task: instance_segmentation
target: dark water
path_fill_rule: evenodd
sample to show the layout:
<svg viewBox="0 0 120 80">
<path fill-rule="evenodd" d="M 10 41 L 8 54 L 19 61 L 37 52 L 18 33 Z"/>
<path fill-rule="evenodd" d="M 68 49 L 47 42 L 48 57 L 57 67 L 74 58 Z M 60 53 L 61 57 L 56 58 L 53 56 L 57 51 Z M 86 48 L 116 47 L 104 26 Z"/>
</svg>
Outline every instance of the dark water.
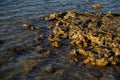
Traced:
<svg viewBox="0 0 120 80">
<path fill-rule="evenodd" d="M 0 57 L 2 61 L 0 61 L 1 64 L 3 60 L 2 59 L 3 57 L 2 52 L 3 52 L 7 49 L 11 47 L 18 46 L 23 45 L 21 46 L 28 45 L 26 46 L 31 46 L 33 41 L 35 37 L 39 36 L 37 32 L 35 31 L 23 30 L 21 26 L 24 22 L 34 19 L 37 19 L 43 16 L 49 15 L 51 13 L 63 11 L 74 11 L 91 12 L 96 12 L 94 13 L 101 12 L 106 13 L 109 11 L 116 12 L 120 12 L 120 0 L 0 0 L 0 40 L 1 40 L 5 41 L 2 43 L 4 44 L 0 43 Z M 2 66 L 1 70 L 3 70 L 3 71 L 10 67 L 12 67 L 13 70 L 15 66 L 16 68 L 14 69 L 16 69 L 23 64 L 16 63 L 16 64 L 13 65 L 8 67 Z M 98 10 L 95 10 L 90 7 L 93 6 L 91 5 L 99 3 L 102 5 L 102 9 Z M 113 74 L 113 73 L 111 71 L 117 71 L 118 70 L 119 70 L 116 66 L 114 70 L 110 68 L 109 67 L 108 70 L 102 70 L 107 72 L 104 73 Z M 112 75 L 110 76 L 105 80 L 110 80 L 110 78 L 112 76 L 111 80 L 118 80 L 120 79 L 119 76 L 116 78 Z M 80 69 L 80 71 L 86 70 L 84 71 L 89 72 L 89 68 L 87 71 L 85 68 Z M 21 60 L 22 59 L 26 61 L 26 59 L 25 58 L 21 58 L 21 56 L 17 59 Z M 32 56 L 36 58 L 37 55 L 33 54 L 29 55 Z M 91 75 L 95 72 L 97 73 L 97 71 L 92 70 Z M 33 75 L 37 74 L 34 72 L 29 75 L 35 74 Z M 83 72 L 84 73 L 80 75 L 87 74 Z M 44 27 L 44 24 L 41 24 L 41 26 L 43 25 Z M 16 80 L 16 78 L 14 79 L 13 77 L 13 80 Z M 109 69 L 112 70 L 110 71 L 109 72 Z M 17 74 L 17 71 L 16 73 L 12 74 Z M 119 72 L 118 73 L 114 73 L 115 74 L 118 74 Z M 87 75 L 90 77 L 88 73 Z M 86 77 L 88 76 L 84 76 L 84 78 Z M 103 77 L 107 77 L 109 76 L 105 76 Z M 63 79 L 61 80 L 65 80 L 67 79 Z M 31 62 L 30 62 L 31 64 L 33 63 Z M 20 73 L 19 70 L 18 73 Z M 71 73 L 73 72 L 71 71 L 70 71 Z M 87 77 L 86 80 L 88 80 Z M 27 54 L 26 57 L 27 59 Z M 24 79 L 19 79 L 22 80 Z M 40 79 L 35 79 L 38 80 Z M 76 69 L 75 71 L 77 71 Z M 99 72 L 101 72 L 100 70 Z M 39 74 L 41 74 L 40 72 Z M 33 80 L 32 78 L 31 80 Z"/>
<path fill-rule="evenodd" d="M 22 36 L 20 35 L 25 35 L 21 37 L 31 36 L 30 32 L 22 32 L 20 31 L 22 23 L 31 19 L 37 19 L 42 16 L 48 15 L 48 14 L 56 12 L 72 10 L 73 11 L 79 11 L 96 12 L 100 12 L 107 13 L 109 11 L 116 12 L 120 11 L 120 1 L 118 0 L 74 0 L 76 1 L 70 0 L 69 1 L 63 0 L 0 0 L 0 38 L 5 40 L 7 39 L 8 41 L 6 42 L 9 42 L 4 45 L 6 47 L 13 45 L 17 45 L 20 41 L 20 43 L 22 42 L 26 43 L 28 41 L 22 41 L 19 39 L 18 38 Z M 91 4 L 92 5 L 98 3 L 100 3 L 101 4 L 103 8 L 99 10 L 95 10 L 91 8 Z M 17 38 L 16 41 L 17 42 L 13 42 L 11 41 Z"/>
</svg>

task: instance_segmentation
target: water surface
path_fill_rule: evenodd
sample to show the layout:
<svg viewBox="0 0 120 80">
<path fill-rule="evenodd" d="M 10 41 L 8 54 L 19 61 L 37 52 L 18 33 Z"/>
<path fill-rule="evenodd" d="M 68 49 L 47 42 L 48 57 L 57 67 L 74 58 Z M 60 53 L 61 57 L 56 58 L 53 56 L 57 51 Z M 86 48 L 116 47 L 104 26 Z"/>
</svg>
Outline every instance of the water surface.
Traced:
<svg viewBox="0 0 120 80">
<path fill-rule="evenodd" d="M 21 25 L 26 21 L 33 19 L 38 19 L 39 17 L 49 15 L 51 13 L 63 11 L 74 11 L 91 12 L 96 12 L 94 13 L 100 12 L 107 13 L 109 11 L 115 12 L 119 12 L 120 10 L 120 1 L 118 0 L 74 0 L 76 1 L 70 0 L 69 1 L 63 0 L 0 0 L 0 39 L 7 40 L 6 44 L 2 46 L 6 47 L 7 45 L 7 47 L 12 45 L 16 45 L 20 43 L 25 43 L 29 41 L 30 40 L 24 41 L 26 40 L 21 41 L 21 34 L 23 38 L 24 37 L 27 37 L 31 35 L 31 33 L 26 31 L 25 32 L 21 31 Z M 95 10 L 90 7 L 93 6 L 91 5 L 99 3 L 102 5 L 102 9 L 98 10 Z M 13 39 L 14 41 L 16 37 L 17 38 L 16 41 L 12 42 Z"/>
<path fill-rule="evenodd" d="M 46 65 L 49 64 L 41 61 L 40 65 L 33 64 L 32 61 L 27 61 L 27 59 L 33 60 L 34 62 L 34 58 L 39 57 L 41 57 L 36 54 L 32 54 L 26 55 L 28 54 L 22 55 L 13 55 L 9 57 L 11 54 L 7 55 L 1 53 L 6 53 L 5 51 L 9 48 L 16 46 L 32 46 L 33 44 L 34 39 L 39 36 L 38 32 L 30 30 L 23 30 L 22 27 L 22 23 L 35 19 L 39 19 L 40 17 L 49 15 L 51 13 L 65 11 L 75 11 L 88 12 L 92 12 L 96 13 L 101 12 L 106 13 L 109 11 L 116 12 L 120 12 L 120 0 L 0 0 L 0 40 L 3 40 L 3 42 L 4 43 L 0 44 L 0 57 L 1 59 L 0 64 L 0 68 L 2 65 L 1 71 L 5 71 L 8 70 L 8 73 L 12 75 L 7 75 L 8 79 L 12 76 L 16 74 L 20 73 L 23 71 L 19 72 L 19 70 L 15 74 L 14 71 L 18 69 L 22 69 L 18 67 L 23 65 L 24 64 L 26 66 L 25 64 L 29 62 L 32 66 L 37 65 L 34 67 L 40 67 L 40 66 L 43 62 L 45 66 Z M 85 67 L 77 68 L 74 66 L 70 67 L 75 71 L 72 72 L 72 70 L 70 71 L 71 73 L 67 74 L 72 76 L 72 73 L 74 72 L 74 73 L 79 70 L 80 72 L 84 72 L 82 73 L 77 72 L 80 74 L 78 75 L 81 76 L 84 78 L 86 78 L 86 72 L 88 72 L 88 78 L 94 74 L 94 71 L 96 74 L 98 69 L 92 70 L 92 68 L 89 69 L 89 67 L 83 68 Z M 106 76 L 106 73 L 111 74 L 112 78 L 120 80 L 119 75 L 117 78 L 112 75 L 112 74 L 119 74 L 120 72 L 118 72 L 119 68 L 118 67 L 110 68 L 110 67 L 106 69 L 101 70 L 106 72 L 104 77 L 109 77 L 106 79 L 110 80 L 110 76 Z M 28 71 L 27 77 L 33 77 L 39 75 L 44 75 L 42 74 L 34 71 L 34 70 L 30 72 L 28 67 L 27 67 L 29 72 Z M 92 5 L 98 3 L 102 5 L 102 8 L 98 10 L 95 10 L 91 8 Z M 24 76 L 23 77 L 21 73 L 20 77 L 19 75 L 16 75 L 14 79 L 14 77 L 10 80 L 16 80 L 17 78 L 21 78 L 21 76 L 22 76 L 22 79 L 19 80 L 23 80 L 25 76 L 23 73 Z M 45 24 L 41 23 L 41 26 L 45 27 Z M 63 66 L 63 64 L 61 67 L 67 68 L 67 65 Z M 10 72 L 9 70 L 11 69 L 15 69 L 12 73 L 12 71 Z M 6 73 L 2 73 L 0 76 L 2 76 Z M 5 60 L 10 57 L 9 61 Z M 56 64 L 56 66 L 60 66 L 60 64 Z M 24 62 L 19 62 L 20 59 L 20 61 L 22 60 Z M 99 79 L 99 76 L 103 76 L 104 75 L 99 75 L 98 77 Z M 14 61 L 18 60 L 18 63 Z M 4 64 L 3 66 L 3 62 L 7 62 Z M 49 61 L 50 61 L 51 64 L 51 60 L 47 60 Z M 34 79 L 30 78 L 28 79 L 32 79 L 32 80 Z M 69 72 L 69 68 L 68 71 L 66 72 Z M 56 60 L 58 59 L 56 58 L 55 58 Z M 98 71 L 98 72 L 102 72 L 100 71 Z M 75 77 L 77 75 L 76 73 Z M 63 77 L 65 76 L 63 75 L 62 75 Z M 62 79 L 65 80 L 67 79 Z M 54 63 L 53 61 L 52 63 Z M 26 65 L 28 66 L 30 65 Z M 39 21 L 38 22 L 39 24 Z M 15 65 L 12 65 L 13 64 Z M 8 66 L 9 65 L 11 66 Z M 115 73 L 114 72 L 115 70 Z M 85 76 L 82 76 L 83 75 Z"/>
</svg>

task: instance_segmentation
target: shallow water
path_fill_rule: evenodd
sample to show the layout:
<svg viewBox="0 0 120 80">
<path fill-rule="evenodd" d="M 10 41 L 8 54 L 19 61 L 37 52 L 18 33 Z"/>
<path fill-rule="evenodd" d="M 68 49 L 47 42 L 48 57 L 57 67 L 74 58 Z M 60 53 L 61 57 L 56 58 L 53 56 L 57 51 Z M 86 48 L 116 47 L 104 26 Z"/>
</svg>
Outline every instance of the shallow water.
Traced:
<svg viewBox="0 0 120 80">
<path fill-rule="evenodd" d="M 40 80 L 38 79 L 40 78 L 37 79 L 37 76 L 46 76 L 46 75 L 47 74 L 38 72 L 37 68 L 39 67 L 40 68 L 52 63 L 56 65 L 55 66 L 56 68 L 60 68 L 61 71 L 56 72 L 56 76 L 57 74 L 61 74 L 60 78 L 51 78 L 51 76 L 48 76 L 50 79 L 66 80 L 71 78 L 72 80 L 77 78 L 72 78 L 75 77 L 77 75 L 81 77 L 81 80 L 85 78 L 87 80 L 90 78 L 93 80 L 92 75 L 93 75 L 98 72 L 101 73 L 102 71 L 106 73 L 104 74 L 96 75 L 98 79 L 102 76 L 110 80 L 110 77 L 112 77 L 111 80 L 119 80 L 120 78 L 119 76 L 115 76 L 113 75 L 119 74 L 120 69 L 117 67 L 116 66 L 112 68 L 105 68 L 101 70 L 95 68 L 95 70 L 91 70 L 94 68 L 88 67 L 82 67 L 78 68 L 78 67 L 72 64 L 71 63 L 72 66 L 66 64 L 68 63 L 64 63 L 64 60 L 67 60 L 66 55 L 62 56 L 61 59 L 58 59 L 59 56 L 49 55 L 50 59 L 45 57 L 45 59 L 43 54 L 42 56 L 41 56 L 37 54 L 30 50 L 31 51 L 27 52 L 32 54 L 23 54 L 17 53 L 20 55 L 10 54 L 6 55 L 7 52 L 6 51 L 7 49 L 16 46 L 27 46 L 29 47 L 33 45 L 34 38 L 38 37 L 39 36 L 38 32 L 30 30 L 23 30 L 21 26 L 22 26 L 22 23 L 27 22 L 32 22 L 31 20 L 36 19 L 35 23 L 41 25 L 39 26 L 43 27 L 47 25 L 43 23 L 38 23 L 40 22 L 36 20 L 43 16 L 49 15 L 51 13 L 65 11 L 72 11 L 91 12 L 97 13 L 100 12 L 106 13 L 109 11 L 115 12 L 119 12 L 120 10 L 120 1 L 118 0 L 74 0 L 76 1 L 70 0 L 69 1 L 63 0 L 0 0 L 0 40 L 3 40 L 3 43 L 0 42 L 0 59 L 1 57 L 0 66 L 0 73 L 2 73 L 0 76 L 5 76 L 4 79 L 7 75 L 7 78 L 5 79 L 15 80 L 19 78 L 19 80 L 23 80 L 24 79 L 26 80 L 26 77 L 33 80 L 33 77 L 36 77 L 36 80 Z M 102 6 L 102 8 L 98 10 L 95 10 L 91 8 L 92 5 L 97 3 L 100 3 Z M 62 68 L 68 69 L 64 72 L 62 72 Z M 25 70 L 21 71 L 22 69 L 18 67 L 26 68 Z M 31 68 L 34 66 L 36 69 L 31 70 Z M 67 73 L 69 72 L 71 73 L 63 75 L 62 74 L 63 73 Z M 69 78 L 65 77 L 68 75 L 72 77 Z M 44 60 L 39 61 L 41 60 L 38 59 L 37 61 L 37 58 L 40 58 Z M 60 64 L 55 64 L 56 62 L 60 62 Z M 6 70 L 7 74 L 1 72 L 5 72 Z M 29 71 L 26 75 L 25 71 L 26 72 Z M 73 72 L 76 75 L 72 75 Z M 46 51 L 44 52 L 43 50 L 43 53 L 46 53 Z M 43 77 L 43 80 L 46 78 L 44 77 Z M 4 65 L 3 62 L 6 62 Z M 20 73 L 24 73 L 25 74 L 20 74 Z M 109 74 L 109 76 L 105 75 L 108 74 Z M 61 52 L 61 51 L 62 50 L 58 51 Z M 29 60 L 29 61 L 27 60 L 28 58 Z M 31 67 L 30 64 L 31 64 L 32 64 Z M 88 74 L 85 73 L 89 72 L 88 73 Z M 52 50 L 55 51 L 57 50 Z M 1 54 L 4 53 L 6 54 Z M 33 62 L 36 61 L 35 63 Z M 75 72 L 78 71 L 77 73 Z M 79 73 L 82 72 L 84 73 Z M 10 55 L 10 59 L 9 57 Z"/>
</svg>

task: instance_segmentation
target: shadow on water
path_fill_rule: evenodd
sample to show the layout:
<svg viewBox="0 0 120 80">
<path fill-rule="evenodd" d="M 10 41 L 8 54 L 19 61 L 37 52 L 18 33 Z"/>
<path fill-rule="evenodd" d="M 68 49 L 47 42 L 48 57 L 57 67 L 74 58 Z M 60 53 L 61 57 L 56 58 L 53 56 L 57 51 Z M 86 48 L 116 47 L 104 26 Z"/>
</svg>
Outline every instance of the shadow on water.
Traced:
<svg viewBox="0 0 120 80">
<path fill-rule="evenodd" d="M 115 78 L 115 80 L 120 80 L 120 74 L 119 76 L 120 72 L 120 68 L 118 68 L 118 66 L 115 66 L 113 68 L 113 74 Z M 120 64 L 119 66 L 120 67 Z"/>
</svg>

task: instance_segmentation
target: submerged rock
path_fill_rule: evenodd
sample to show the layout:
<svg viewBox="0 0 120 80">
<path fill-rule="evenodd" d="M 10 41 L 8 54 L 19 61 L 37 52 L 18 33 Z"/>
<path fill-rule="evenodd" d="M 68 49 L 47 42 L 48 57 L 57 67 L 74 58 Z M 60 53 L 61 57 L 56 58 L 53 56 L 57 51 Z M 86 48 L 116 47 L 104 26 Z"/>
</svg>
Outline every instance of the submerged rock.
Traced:
<svg viewBox="0 0 120 80">
<path fill-rule="evenodd" d="M 31 27 L 31 25 L 26 23 L 25 23 L 21 26 L 23 26 L 23 29 L 30 29 Z"/>
<path fill-rule="evenodd" d="M 52 65 L 50 64 L 46 66 L 45 66 L 43 70 L 48 73 L 52 73 L 54 70 Z"/>
<path fill-rule="evenodd" d="M 23 23 L 22 27 L 24 28 L 22 29 L 27 29 L 36 30 L 40 30 L 40 26 L 32 25 L 27 23 Z"/>
</svg>

